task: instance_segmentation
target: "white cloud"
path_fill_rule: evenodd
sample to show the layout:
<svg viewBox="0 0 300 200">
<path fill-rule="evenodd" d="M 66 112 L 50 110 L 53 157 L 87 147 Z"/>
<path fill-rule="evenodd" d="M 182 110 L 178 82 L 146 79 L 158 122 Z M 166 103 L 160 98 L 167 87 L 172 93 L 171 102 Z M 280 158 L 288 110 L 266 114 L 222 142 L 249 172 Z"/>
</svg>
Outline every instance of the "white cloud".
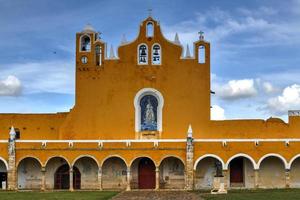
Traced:
<svg viewBox="0 0 300 200">
<path fill-rule="evenodd" d="M 269 82 L 265 82 L 263 83 L 262 84 L 262 88 L 264 91 L 264 92 L 268 94 L 276 92 L 278 90 Z"/>
<path fill-rule="evenodd" d="M 23 92 L 28 94 L 29 93 L 33 93 L 48 92 L 55 93 L 74 94 L 75 86 L 75 65 L 73 61 L 63 60 L 57 61 L 32 62 L 28 63 L 15 63 L 9 64 L 9 67 L 5 66 L 0 66 L 2 76 L 7 76 L 11 74 L 15 74 L 22 82 Z"/>
<path fill-rule="evenodd" d="M 217 105 L 213 105 L 211 109 L 211 119 L 214 120 L 224 120 L 226 119 L 225 114 L 225 112 L 223 108 Z"/>
<path fill-rule="evenodd" d="M 5 79 L 4 80 L 0 80 L 0 96 L 16 96 L 20 95 L 22 86 L 20 81 L 17 77 L 10 75 Z"/>
<path fill-rule="evenodd" d="M 216 95 L 223 99 L 228 100 L 234 100 L 239 99 L 252 97 L 257 95 L 257 91 L 254 84 L 254 80 L 252 79 L 244 79 L 240 80 L 231 80 L 226 83 L 227 84 L 221 85 L 216 85 L 215 88 Z"/>
<path fill-rule="evenodd" d="M 296 109 L 299 110 L 300 108 L 300 85 L 296 84 L 294 84 L 292 85 L 287 87 L 283 90 L 282 94 L 274 98 L 272 98 L 268 100 L 267 109 L 268 109 L 274 114 L 278 115 L 282 115 L 287 114 L 287 111 L 290 110 Z"/>
</svg>

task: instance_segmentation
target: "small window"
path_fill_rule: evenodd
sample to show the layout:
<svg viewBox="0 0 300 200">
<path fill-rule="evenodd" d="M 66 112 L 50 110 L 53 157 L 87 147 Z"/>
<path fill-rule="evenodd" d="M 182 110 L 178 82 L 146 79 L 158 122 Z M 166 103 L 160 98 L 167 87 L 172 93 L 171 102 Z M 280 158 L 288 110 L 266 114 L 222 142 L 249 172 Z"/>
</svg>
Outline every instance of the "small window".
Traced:
<svg viewBox="0 0 300 200">
<path fill-rule="evenodd" d="M 147 23 L 147 27 L 146 34 L 147 37 L 153 37 L 154 35 L 154 27 L 152 22 L 148 22 L 150 23 Z"/>
<path fill-rule="evenodd" d="M 201 45 L 200 47 L 199 45 L 198 52 L 198 63 L 202 64 L 206 62 L 205 57 L 205 46 Z"/>
<path fill-rule="evenodd" d="M 148 45 L 143 44 L 139 45 L 138 50 L 138 63 L 142 65 L 143 64 L 148 64 L 148 50 L 147 46 Z"/>
<path fill-rule="evenodd" d="M 20 132 L 19 128 L 15 128 L 15 132 L 16 134 L 15 139 L 20 139 Z"/>
<path fill-rule="evenodd" d="M 155 65 L 160 65 L 161 63 L 161 48 L 159 44 L 155 44 L 154 46 L 153 44 L 152 51 L 152 64 Z"/>
<path fill-rule="evenodd" d="M 97 45 L 95 48 L 96 58 L 97 65 L 99 65 L 99 67 L 102 63 L 102 50 L 101 46 Z"/>
<path fill-rule="evenodd" d="M 84 57 L 81 57 L 81 61 L 84 65 L 85 64 L 88 62 L 88 58 L 86 56 L 82 56 Z"/>
<path fill-rule="evenodd" d="M 82 37 L 81 40 L 81 51 L 90 51 L 91 47 L 91 41 L 89 36 L 86 35 Z"/>
</svg>

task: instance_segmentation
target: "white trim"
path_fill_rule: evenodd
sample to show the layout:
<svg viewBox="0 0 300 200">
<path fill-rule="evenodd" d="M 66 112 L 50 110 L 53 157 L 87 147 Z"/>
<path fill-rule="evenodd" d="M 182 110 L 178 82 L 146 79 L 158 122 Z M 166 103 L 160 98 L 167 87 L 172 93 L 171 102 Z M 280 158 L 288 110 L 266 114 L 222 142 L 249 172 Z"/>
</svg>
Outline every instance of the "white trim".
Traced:
<svg viewBox="0 0 300 200">
<path fill-rule="evenodd" d="M 145 43 L 140 43 L 137 48 L 137 64 L 140 65 L 148 65 L 149 61 L 148 63 L 149 55 L 149 49 L 147 44 Z M 139 49 L 141 45 L 145 45 L 146 47 L 146 55 L 147 53 L 146 59 L 146 63 L 140 63 L 139 58 L 140 58 Z"/>
<path fill-rule="evenodd" d="M 71 142 L 76 143 L 124 143 L 129 142 L 133 143 L 154 142 L 158 143 L 163 142 L 186 142 L 186 139 L 124 139 L 120 140 L 16 140 L 16 143 L 67 143 Z M 227 143 L 232 142 L 230 143 L 237 142 L 251 142 L 255 143 L 256 142 L 281 142 L 285 143 L 286 141 L 293 142 L 300 142 L 300 138 L 287 138 L 285 139 L 194 139 L 194 142 L 205 142 L 210 143 L 225 142 Z M 8 143 L 8 141 L 6 140 L 0 140 L 0 143 Z"/>
<path fill-rule="evenodd" d="M 91 52 L 92 50 L 92 40 L 90 35 L 86 33 L 82 35 L 81 35 L 79 39 L 79 52 Z M 84 37 L 85 36 L 89 37 L 90 41 L 90 50 L 82 51 L 82 41 L 81 43 L 82 37 Z"/>
<path fill-rule="evenodd" d="M 18 169 L 21 162 L 26 159 L 30 158 L 35 160 L 38 161 L 38 162 L 40 165 L 42 169 L 43 165 L 41 164 L 43 164 L 39 158 L 35 156 L 29 155 L 27 155 L 18 160 L 18 162 L 16 164 L 16 168 Z"/>
<path fill-rule="evenodd" d="M 70 167 L 72 167 L 69 161 L 68 162 L 68 158 L 67 160 L 66 157 L 59 155 L 55 156 L 53 156 L 48 158 L 45 163 L 44 167 L 47 167 L 48 162 L 52 159 L 55 158 L 60 158 L 64 159 L 69 166 Z"/>
<path fill-rule="evenodd" d="M 146 95 L 152 95 L 156 97 L 158 102 L 157 113 L 157 130 L 160 132 L 162 132 L 162 109 L 164 104 L 164 100 L 162 94 L 157 90 L 153 88 L 144 88 L 140 90 L 139 90 L 135 96 L 134 100 L 135 114 L 135 130 L 136 132 L 140 132 L 141 130 L 141 115 L 140 100 Z M 184 141 L 186 141 L 185 138 Z"/>
<path fill-rule="evenodd" d="M 0 157 L 0 161 L 1 161 L 5 164 L 6 168 L 6 173 L 8 170 L 8 164 L 6 160 L 4 158 Z"/>
<path fill-rule="evenodd" d="M 151 65 L 158 66 L 162 65 L 162 48 L 160 44 L 158 43 L 154 43 L 151 47 Z M 153 48 L 156 44 L 157 45 L 160 47 L 160 56 L 159 54 L 160 63 L 158 64 L 153 63 Z"/>
<path fill-rule="evenodd" d="M 0 140 L 0 143 L 8 143 L 8 140 Z"/>
<path fill-rule="evenodd" d="M 221 157 L 218 156 L 214 154 L 206 154 L 202 156 L 197 159 L 194 164 L 194 170 L 198 169 L 197 168 L 198 163 L 202 160 L 209 157 L 214 158 L 221 162 L 222 164 L 222 169 L 225 169 L 225 164 Z"/>
<path fill-rule="evenodd" d="M 285 169 L 289 170 L 289 168 L 290 170 L 289 165 L 284 157 L 279 154 L 275 153 L 271 153 L 267 154 L 260 158 L 260 159 L 257 164 L 258 169 L 260 169 L 260 166 L 263 160 L 268 157 L 276 157 L 282 160 L 283 163 L 285 167 Z"/>
<path fill-rule="evenodd" d="M 159 167 L 165 159 L 171 158 L 175 158 L 181 161 L 184 167 L 185 165 L 185 164 L 184 160 L 180 157 L 176 155 L 167 155 L 165 156 L 161 159 L 160 160 L 158 164 Z"/>
<path fill-rule="evenodd" d="M 300 154 L 295 155 L 293 158 L 291 158 L 288 164 L 288 169 L 291 169 L 293 163 L 296 159 L 300 158 Z"/>
<path fill-rule="evenodd" d="M 132 159 L 129 166 L 130 166 L 131 169 L 133 162 L 134 164 L 134 161 L 140 158 L 148 158 L 149 159 L 154 163 L 155 167 L 159 167 L 158 166 L 154 159 L 151 157 L 147 155 L 140 155 L 142 156 L 138 156 Z"/>
<path fill-rule="evenodd" d="M 238 157 L 241 157 L 246 158 L 253 164 L 253 168 L 256 170 L 260 168 L 258 166 L 254 159 L 250 156 L 246 154 L 242 153 L 240 153 L 235 155 L 234 155 L 228 159 L 225 165 L 224 169 L 227 170 L 229 165 L 232 160 Z"/>
<path fill-rule="evenodd" d="M 82 158 L 89 158 L 95 161 L 98 167 L 99 167 L 99 163 L 97 159 L 93 156 L 92 155 L 84 154 L 86 155 L 81 155 L 77 157 L 73 160 L 72 165 L 73 167 L 76 163 L 76 162 Z"/>
<path fill-rule="evenodd" d="M 102 164 L 99 166 L 103 167 L 103 165 L 108 159 L 113 158 L 119 158 L 120 159 L 125 163 L 126 167 L 129 167 L 125 159 L 125 158 L 122 157 L 122 156 L 115 154 L 114 155 L 110 155 L 106 157 L 102 160 L 100 164 Z"/>
</svg>

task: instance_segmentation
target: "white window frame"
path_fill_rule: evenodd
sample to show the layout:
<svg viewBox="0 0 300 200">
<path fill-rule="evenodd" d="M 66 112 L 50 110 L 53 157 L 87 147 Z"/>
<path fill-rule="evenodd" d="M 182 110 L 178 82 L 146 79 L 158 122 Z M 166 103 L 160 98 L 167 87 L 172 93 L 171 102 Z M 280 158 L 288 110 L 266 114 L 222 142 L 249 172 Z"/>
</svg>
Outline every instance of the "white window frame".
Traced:
<svg viewBox="0 0 300 200">
<path fill-rule="evenodd" d="M 141 132 L 141 110 L 140 101 L 144 96 L 148 95 L 152 95 L 156 97 L 158 102 L 157 111 L 157 131 L 162 132 L 162 111 L 164 103 L 164 100 L 162 94 L 157 90 L 153 88 L 144 88 L 140 90 L 139 90 L 135 96 L 134 100 L 135 114 L 135 131 L 137 132 Z"/>
<path fill-rule="evenodd" d="M 149 49 L 147 44 L 143 43 L 142 43 L 138 45 L 137 52 L 137 61 L 138 65 L 148 65 L 149 53 Z M 144 45 L 146 46 L 146 55 L 147 53 L 146 59 L 146 63 L 140 63 L 139 57 L 140 59 L 140 54 L 139 50 L 140 46 L 141 46 Z"/>
<path fill-rule="evenodd" d="M 154 43 L 151 48 L 151 64 L 154 65 L 161 65 L 162 63 L 162 48 L 160 44 L 158 43 Z M 160 63 L 158 64 L 153 63 L 153 52 L 154 52 L 153 48 L 156 44 L 157 45 L 160 47 Z"/>
</svg>

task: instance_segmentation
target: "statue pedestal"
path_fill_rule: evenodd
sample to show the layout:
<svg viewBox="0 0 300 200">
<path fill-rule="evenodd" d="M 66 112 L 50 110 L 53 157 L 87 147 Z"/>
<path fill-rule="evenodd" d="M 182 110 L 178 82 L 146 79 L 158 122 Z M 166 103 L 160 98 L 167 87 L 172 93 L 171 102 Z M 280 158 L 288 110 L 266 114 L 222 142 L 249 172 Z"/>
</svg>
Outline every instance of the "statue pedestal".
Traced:
<svg viewBox="0 0 300 200">
<path fill-rule="evenodd" d="M 211 190 L 211 194 L 227 194 L 227 191 L 225 187 L 224 177 L 214 177 L 213 184 L 213 189 Z"/>
</svg>

